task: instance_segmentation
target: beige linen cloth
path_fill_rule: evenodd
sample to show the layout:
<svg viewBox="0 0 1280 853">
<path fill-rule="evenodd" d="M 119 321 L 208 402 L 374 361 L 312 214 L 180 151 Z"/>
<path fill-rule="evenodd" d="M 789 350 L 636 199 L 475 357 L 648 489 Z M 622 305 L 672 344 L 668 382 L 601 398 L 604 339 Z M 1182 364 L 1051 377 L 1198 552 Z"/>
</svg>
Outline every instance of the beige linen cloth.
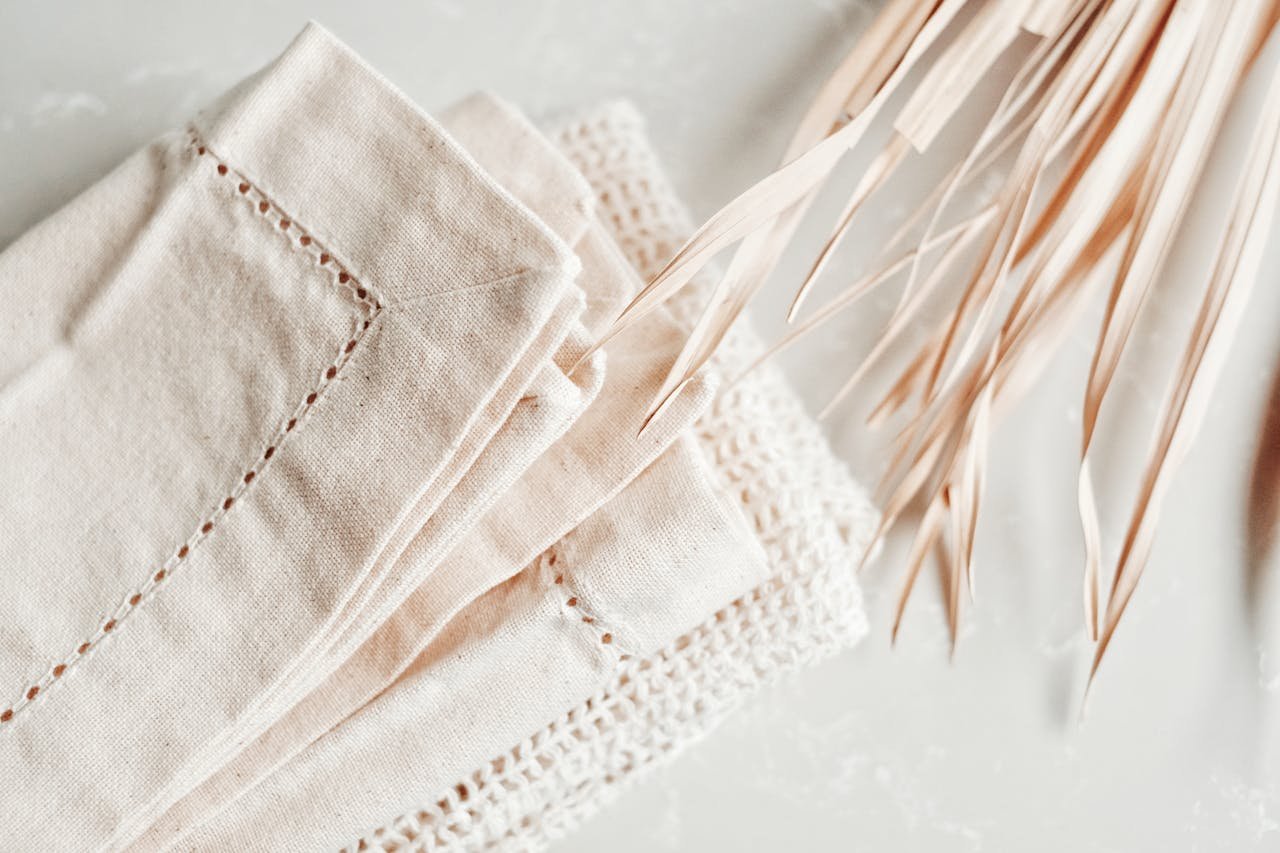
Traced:
<svg viewBox="0 0 1280 853">
<path fill-rule="evenodd" d="M 15 781 L 0 812 L 0 839 L 32 849 L 90 849 L 133 831 L 290 704 L 290 698 L 335 665 L 328 652 L 361 626 L 386 589 L 416 587 L 402 558 L 430 519 L 439 552 L 467 531 L 438 510 L 505 421 L 522 416 L 521 442 L 506 444 L 511 481 L 568 424 L 599 385 L 599 362 L 567 378 L 550 356 L 568 344 L 564 364 L 576 360 L 586 339 L 566 344 L 585 302 L 573 280 L 581 264 L 564 241 L 488 176 L 452 139 L 325 33 L 311 27 L 276 63 L 232 92 L 189 129 L 159 139 L 0 256 L 0 283 L 6 303 L 0 439 L 5 537 L 0 542 L 0 684 L 0 767 Z"/>
<path fill-rule="evenodd" d="M 14 686 L 0 716 L 0 762 L 19 786 L 0 817 L 2 849 L 264 849 L 541 847 L 654 761 L 671 754 L 772 673 L 855 641 L 865 628 L 852 570 L 875 516 L 777 374 L 765 370 L 714 399 L 711 382 L 695 381 L 643 436 L 634 431 L 689 318 L 663 312 L 572 371 L 590 341 L 688 229 L 628 108 L 615 106 L 545 139 L 513 109 L 486 95 L 465 100 L 435 124 L 319 27 L 310 26 L 280 59 L 227 95 L 185 132 L 158 141 L 0 256 L 0 287 L 17 312 L 6 319 L 8 365 L 0 389 L 0 465 L 18 487 L 0 506 L 20 535 L 2 543 L 0 671 Z M 738 331 L 729 348 L 729 374 L 756 350 L 750 332 Z"/>
<path fill-rule="evenodd" d="M 786 670 L 814 663 L 857 642 L 867 632 L 861 597 L 853 572 L 878 519 L 868 498 L 831 453 L 822 434 L 778 370 L 768 365 L 722 391 L 688 436 L 720 489 L 741 512 L 767 557 L 767 578 L 736 598 L 723 597 L 696 617 L 696 624 L 647 655 L 622 656 L 592 691 L 529 727 L 521 737 L 461 774 L 435 766 L 435 747 L 415 753 L 387 751 L 392 769 L 357 769 L 358 779 L 379 773 L 423 780 L 417 804 L 348 836 L 345 850 L 537 850 L 567 833 L 659 762 L 667 761 L 711 729 L 749 695 Z M 561 125 L 550 136 L 590 181 L 598 196 L 597 214 L 641 276 L 655 275 L 693 230 L 692 222 L 660 168 L 635 109 L 622 103 L 600 108 Z M 338 837 L 363 818 L 342 807 L 321 817 L 302 800 L 283 796 L 275 803 L 277 817 L 295 814 L 313 827 L 295 837 L 309 840 L 316 825 Z M 730 335 L 716 365 L 727 376 L 736 376 L 761 353 L 761 344 L 748 325 L 740 324 Z M 460 648 L 479 657 L 495 632 L 457 627 L 456 644 L 440 647 L 438 667 Z M 565 558 L 554 548 L 524 574 L 554 591 Z M 431 731 L 458 725 L 447 710 L 424 713 L 405 724 Z M 271 831 L 272 813 L 262 811 L 257 828 L 238 838 L 289 844 Z M 677 306 L 677 321 L 691 325 L 697 296 Z M 698 564 L 698 578 L 727 571 L 713 557 Z M 705 600 L 684 610 L 669 598 L 661 606 L 692 617 Z M 543 671 L 541 689 L 553 689 L 556 676 Z M 637 608 L 638 622 L 662 620 Z M 599 606 L 608 612 L 610 590 L 604 589 Z M 625 621 L 631 611 L 619 607 L 614 616 Z M 627 586 L 641 583 L 629 572 Z"/>
<path fill-rule="evenodd" d="M 675 356 L 681 339 L 678 323 L 661 311 L 635 331 L 608 346 L 606 385 L 580 419 L 486 513 L 482 522 L 338 671 L 235 759 L 171 809 L 138 845 L 143 850 L 172 842 L 387 687 L 460 608 L 516 573 L 645 469 L 709 403 L 710 387 L 696 381 L 642 437 L 616 427 L 641 423 L 647 398 L 636 390 L 657 390 L 664 366 Z M 474 96 L 446 113 L 443 120 L 492 173 L 533 206 L 549 177 L 572 168 L 519 114 L 489 96 Z M 595 334 L 621 309 L 639 282 L 599 223 L 592 221 L 576 246 L 583 259 L 582 282 L 588 297 L 587 324 Z"/>
</svg>

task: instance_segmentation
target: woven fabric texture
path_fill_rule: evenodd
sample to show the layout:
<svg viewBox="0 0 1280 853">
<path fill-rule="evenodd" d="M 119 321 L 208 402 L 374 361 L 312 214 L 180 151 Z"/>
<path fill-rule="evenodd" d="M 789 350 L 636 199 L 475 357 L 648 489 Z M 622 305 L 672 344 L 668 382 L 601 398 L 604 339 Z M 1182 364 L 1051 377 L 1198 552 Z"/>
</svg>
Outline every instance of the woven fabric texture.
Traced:
<svg viewBox="0 0 1280 853">
<path fill-rule="evenodd" d="M 866 494 L 832 455 L 821 432 L 777 368 L 767 364 L 723 392 L 694 427 L 699 444 L 729 493 L 737 495 L 768 554 L 774 576 L 653 655 L 623 661 L 609 685 L 417 809 L 352 841 L 349 850 L 537 850 L 571 830 L 645 772 L 703 736 L 753 692 L 789 670 L 817 662 L 855 644 L 866 632 L 865 616 L 854 570 L 878 518 Z M 691 220 L 663 173 L 646 138 L 642 120 L 631 105 L 616 102 L 555 129 L 553 139 L 587 178 L 598 195 L 598 210 L 631 263 L 645 277 L 653 275 L 692 230 Z M 717 357 L 716 369 L 733 377 L 760 352 L 761 344 L 746 322 L 740 322 Z M 693 321 L 697 289 L 674 307 L 686 326 Z"/>
</svg>

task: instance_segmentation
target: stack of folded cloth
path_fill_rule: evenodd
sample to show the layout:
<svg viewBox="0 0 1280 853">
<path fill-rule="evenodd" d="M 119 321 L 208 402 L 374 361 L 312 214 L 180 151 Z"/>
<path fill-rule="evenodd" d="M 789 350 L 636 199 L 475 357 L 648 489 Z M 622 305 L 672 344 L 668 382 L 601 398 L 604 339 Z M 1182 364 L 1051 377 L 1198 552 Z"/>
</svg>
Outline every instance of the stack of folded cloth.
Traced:
<svg viewBox="0 0 1280 853">
<path fill-rule="evenodd" d="M 874 526 L 874 513 L 777 372 L 767 368 L 723 387 L 759 350 L 749 330 L 735 330 L 719 361 L 638 434 L 645 410 L 682 341 L 694 303 L 676 303 L 593 354 L 591 344 L 690 230 L 628 106 L 611 105 L 545 135 L 497 98 L 473 95 L 433 122 L 326 32 L 312 25 L 272 64 L 234 89 L 182 131 L 160 138 L 0 255 L 4 334 L 0 341 L 0 520 L 0 765 L 6 780 L 0 849 L 532 849 L 565 832 L 647 768 L 675 753 L 771 676 L 853 644 L 866 629 L 853 569 Z"/>
</svg>

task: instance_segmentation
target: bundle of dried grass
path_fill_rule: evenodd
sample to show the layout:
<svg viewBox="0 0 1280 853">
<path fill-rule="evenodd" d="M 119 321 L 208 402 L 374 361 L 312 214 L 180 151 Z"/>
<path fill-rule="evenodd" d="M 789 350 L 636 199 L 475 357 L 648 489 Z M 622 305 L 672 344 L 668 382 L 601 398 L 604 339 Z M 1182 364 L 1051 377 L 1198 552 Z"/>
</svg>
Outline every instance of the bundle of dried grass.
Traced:
<svg viewBox="0 0 1280 853">
<path fill-rule="evenodd" d="M 1110 289 L 1084 397 L 1079 496 L 1085 543 L 1084 619 L 1095 646 L 1091 682 L 1147 562 L 1162 497 L 1200 421 L 1257 266 L 1280 183 L 1280 75 L 1272 82 L 1229 220 L 1169 397 L 1164 403 L 1108 593 L 1100 599 L 1101 543 L 1089 458 L 1098 418 L 1133 327 L 1162 269 L 1229 104 L 1280 15 L 1278 0 L 891 0 L 822 89 L 803 118 L 779 168 L 713 215 L 626 309 L 610 335 L 627 328 L 686 285 L 721 249 L 740 244 L 652 407 L 657 412 L 713 353 L 729 327 L 774 268 L 817 193 L 895 95 L 914 87 L 892 121 L 895 133 L 862 173 L 808 275 L 796 291 L 789 317 L 792 321 L 856 214 L 915 152 L 925 151 L 1023 31 L 1039 36 L 972 148 L 902 227 L 877 267 L 795 327 L 772 351 L 787 346 L 899 272 L 907 274 L 901 299 L 868 357 L 838 392 L 832 406 L 846 396 L 929 302 L 948 304 L 946 314 L 872 414 L 873 423 L 900 411 L 906 418 L 883 489 L 881 538 L 912 505 L 922 509 L 893 626 L 894 635 L 921 566 L 932 551 L 942 559 L 953 646 L 963 588 L 973 582 L 973 547 L 992 424 L 1043 366 L 1090 297 Z M 988 207 L 947 228 L 941 226 L 959 188 L 1003 157 L 1013 163 Z M 939 284 L 958 276 L 966 283 L 950 303 Z M 916 248 L 896 250 L 914 232 Z"/>
</svg>

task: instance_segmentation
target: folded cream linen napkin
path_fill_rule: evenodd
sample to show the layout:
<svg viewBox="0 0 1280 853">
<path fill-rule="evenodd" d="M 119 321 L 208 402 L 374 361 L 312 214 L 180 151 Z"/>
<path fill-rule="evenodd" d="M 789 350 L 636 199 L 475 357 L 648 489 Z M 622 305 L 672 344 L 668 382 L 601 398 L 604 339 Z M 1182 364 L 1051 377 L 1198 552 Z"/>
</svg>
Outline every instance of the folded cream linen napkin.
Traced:
<svg viewBox="0 0 1280 853">
<path fill-rule="evenodd" d="M 0 714 L 0 765 L 17 781 L 0 816 L 0 844 L 27 849 L 269 849 L 536 846 L 565 829 L 655 759 L 671 753 L 772 672 L 856 640 L 864 625 L 851 567 L 874 518 L 776 372 L 762 372 L 712 400 L 713 384 L 700 378 L 641 436 L 634 431 L 689 318 L 663 312 L 579 365 L 587 346 L 687 227 L 627 108 L 613 108 L 556 135 L 561 154 L 514 110 L 486 95 L 465 100 L 436 125 L 322 29 L 310 26 L 278 61 L 234 89 L 185 132 L 156 142 L 0 256 L 0 284 L 11 305 L 0 396 L 0 466 L 17 486 L 0 507 L 18 536 L 0 544 L 1 577 L 0 675 L 15 685 Z M 748 332 L 736 332 L 728 372 L 756 350 Z"/>
<path fill-rule="evenodd" d="M 1 519 L 0 626 L 0 766 L 13 782 L 0 815 L 0 841 L 27 849 L 94 849 L 135 833 L 341 662 L 341 649 L 378 625 L 431 564 L 401 559 L 429 520 L 440 557 L 465 535 L 472 519 L 562 432 L 599 387 L 600 361 L 563 372 L 582 352 L 580 263 L 565 241 L 488 176 L 462 148 L 329 35 L 312 26 L 272 65 L 234 90 L 189 129 L 158 140 L 0 255 L 0 285 L 6 304 L 0 423 Z M 475 506 L 439 511 L 468 471 L 483 463 L 496 476 Z M 484 451 L 516 419 L 519 424 L 497 460 Z"/>
<path fill-rule="evenodd" d="M 518 573 L 459 612 L 392 686 L 180 838 L 182 849 L 329 847 L 348 841 L 353 849 L 534 848 L 564 831 L 651 762 L 674 753 L 770 675 L 852 644 L 866 630 L 852 568 L 876 520 L 863 494 L 843 473 L 779 375 L 768 370 L 736 386 L 686 435 L 610 500 Z M 653 164 L 633 113 L 621 106 L 563 132 L 559 138 L 587 169 L 596 173 L 603 209 L 615 230 L 634 241 L 633 258 L 660 253 L 655 241 L 676 239 L 685 220 Z M 729 350 L 732 370 L 758 351 L 749 331 L 738 331 Z M 604 390 L 565 439 L 582 430 L 592 410 L 609 399 L 609 379 Z"/>
<path fill-rule="evenodd" d="M 853 570 L 875 528 L 877 514 L 862 488 L 849 477 L 779 370 L 767 364 L 721 391 L 690 436 L 721 487 L 733 496 L 768 558 L 768 578 L 737 598 L 722 600 L 695 625 L 654 653 L 623 660 L 600 686 L 509 745 L 419 800 L 418 804 L 349 838 L 347 850 L 541 850 L 609 802 L 648 769 L 681 753 L 760 687 L 788 670 L 816 662 L 856 643 L 866 632 L 865 613 Z M 655 275 L 693 230 L 692 222 L 657 162 L 637 112 L 628 104 L 615 102 L 558 126 L 550 136 L 593 185 L 599 200 L 597 212 L 641 276 Z M 717 358 L 718 370 L 737 377 L 761 352 L 761 343 L 745 322 L 737 324 Z M 434 751 L 396 756 L 395 766 L 433 764 Z M 692 324 L 699 293 L 674 307 L 683 324 Z M 552 551 L 540 567 L 554 583 L 562 559 Z M 305 804 L 281 803 L 282 813 L 292 808 L 322 822 Z M 709 562 L 698 573 L 716 570 Z"/>
<path fill-rule="evenodd" d="M 621 337 L 607 347 L 607 376 L 603 389 L 579 420 L 488 511 L 482 521 L 342 667 L 232 761 L 176 805 L 138 843 L 138 849 L 151 849 L 172 843 L 385 689 L 463 606 L 516 573 L 643 471 L 709 403 L 711 389 L 702 379 L 692 383 L 643 435 L 636 434 L 647 398 L 659 386 L 664 366 L 674 358 L 681 341 L 679 326 L 661 310 L 633 333 Z M 443 115 L 445 125 L 497 179 L 538 212 L 558 199 L 548 198 L 546 176 L 573 168 L 520 114 L 489 95 L 472 96 Z M 587 327 L 597 335 L 633 294 L 637 279 L 599 223 L 593 220 L 576 245 L 583 265 L 580 281 L 588 300 Z"/>
<path fill-rule="evenodd" d="M 431 516 L 420 521 L 421 527 L 387 573 L 376 595 L 359 610 L 358 621 L 321 655 L 306 662 L 309 682 L 279 703 L 277 713 L 260 716 L 257 728 L 239 727 L 227 751 L 205 763 L 202 774 L 175 781 L 157 805 L 121 827 L 112 840 L 120 847 L 153 824 L 158 810 L 168 810 L 167 824 L 181 826 L 198 820 L 189 810 L 193 803 L 206 810 L 241 790 L 291 751 L 326 730 L 392 680 L 386 669 L 401 666 L 413 655 L 402 650 L 398 661 L 393 641 L 404 646 L 415 639 L 412 626 L 396 609 L 416 582 L 415 596 L 439 607 L 459 608 L 477 594 L 451 586 L 448 569 L 440 571 L 441 553 L 458 540 L 446 532 L 465 530 L 501 495 L 504 502 L 514 480 L 531 464 L 544 465 L 545 450 L 596 393 L 600 371 L 599 357 L 573 373 L 574 380 L 591 379 L 590 394 L 566 379 L 567 371 L 584 353 L 591 333 L 584 325 L 604 308 L 611 314 L 620 308 L 625 279 L 588 261 L 578 279 L 589 307 L 555 355 L 524 390 L 524 394 L 478 456 L 475 452 L 463 462 L 472 463 Z M 534 181 L 529 170 L 521 168 L 523 202 L 537 205 L 550 229 L 567 240 L 586 240 L 583 224 L 591 200 L 584 180 L 558 154 Z M 490 126 L 489 144 L 519 150 L 517 139 L 530 138 L 551 149 L 528 125 L 512 120 Z M 502 116 L 504 108 L 491 99 L 477 98 L 474 105 Z M 153 849 L 164 830 L 157 828 L 142 841 L 143 849 Z M 459 563 L 458 555 L 456 547 L 449 563 Z M 186 807 L 173 805 L 180 796 Z"/>
<path fill-rule="evenodd" d="M 722 390 L 691 434 L 720 485 L 734 496 L 767 555 L 769 577 L 746 593 L 721 603 L 695 626 L 650 655 L 622 660 L 604 684 L 487 760 L 479 762 L 398 815 L 366 829 L 348 841 L 347 850 L 535 850 L 570 831 L 658 762 L 667 761 L 706 733 L 759 687 L 789 670 L 814 663 L 856 643 L 866 632 L 865 613 L 853 570 L 876 526 L 877 514 L 862 488 L 849 477 L 779 370 L 768 364 Z M 658 163 L 637 113 L 629 104 L 615 102 L 558 126 L 550 136 L 593 185 L 599 200 L 597 213 L 641 276 L 654 276 L 693 231 L 693 224 Z M 761 353 L 761 344 L 747 323 L 738 323 L 717 356 L 717 369 L 735 377 Z M 703 280 L 688 299 L 675 304 L 678 319 L 689 326 L 709 281 Z M 397 756 L 395 766 L 433 763 L 434 751 Z M 281 804 L 282 810 L 314 815 L 305 805 Z"/>
</svg>

